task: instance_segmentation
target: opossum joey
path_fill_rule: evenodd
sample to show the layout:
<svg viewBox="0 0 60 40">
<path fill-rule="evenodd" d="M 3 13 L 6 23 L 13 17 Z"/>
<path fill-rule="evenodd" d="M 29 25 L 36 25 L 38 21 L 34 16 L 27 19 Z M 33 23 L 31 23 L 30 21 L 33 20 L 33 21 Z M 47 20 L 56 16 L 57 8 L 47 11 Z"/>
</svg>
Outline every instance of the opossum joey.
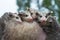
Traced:
<svg viewBox="0 0 60 40">
<path fill-rule="evenodd" d="M 47 20 L 49 17 L 50 15 L 51 17 L 51 13 L 45 13 L 41 12 L 39 13 L 38 14 L 38 18 L 37 18 L 39 23 L 42 25 L 45 25 Z"/>
<path fill-rule="evenodd" d="M 50 24 L 54 27 L 60 27 L 59 22 L 57 21 L 55 16 L 49 16 L 49 18 L 47 20 L 48 23 L 52 23 Z"/>
<path fill-rule="evenodd" d="M 33 19 L 29 11 L 23 11 L 25 12 L 21 12 L 17 15 L 20 15 L 21 19 L 24 21 L 32 22 L 33 20 Z"/>
<path fill-rule="evenodd" d="M 29 8 L 26 10 L 30 12 L 33 19 L 35 20 L 36 19 L 38 14 L 38 10 L 30 8 Z"/>
<path fill-rule="evenodd" d="M 4 20 L 6 22 L 10 20 L 14 20 L 17 21 L 22 22 L 20 17 L 19 17 L 17 13 L 7 12 L 6 11 L 2 17 L 1 16 L 2 20 Z"/>
<path fill-rule="evenodd" d="M 8 15 L 11 17 L 11 20 L 19 22 L 22 22 L 21 18 L 17 15 L 19 14 L 13 13 Z"/>
<path fill-rule="evenodd" d="M 6 37 L 6 35 L 8 36 L 10 34 L 10 30 L 12 30 L 13 31 L 14 29 L 13 28 L 15 28 L 15 27 L 17 24 L 21 24 L 22 21 L 21 18 L 18 16 L 18 14 L 15 13 L 8 12 L 8 16 L 7 17 L 5 16 L 7 19 L 10 19 L 7 21 L 5 22 L 5 27 L 3 32 L 4 33 L 2 38 L 2 40 L 10 40 L 10 38 L 8 37 L 7 38 L 9 38 L 9 39 L 6 39 L 6 38 L 4 39 L 4 37 Z M 5 20 L 4 20 L 5 21 Z M 12 29 L 13 29 L 13 30 Z M 8 33 L 7 32 L 8 32 Z M 6 33 L 7 33 L 7 34 Z M 11 35 L 10 36 L 11 36 Z"/>
</svg>

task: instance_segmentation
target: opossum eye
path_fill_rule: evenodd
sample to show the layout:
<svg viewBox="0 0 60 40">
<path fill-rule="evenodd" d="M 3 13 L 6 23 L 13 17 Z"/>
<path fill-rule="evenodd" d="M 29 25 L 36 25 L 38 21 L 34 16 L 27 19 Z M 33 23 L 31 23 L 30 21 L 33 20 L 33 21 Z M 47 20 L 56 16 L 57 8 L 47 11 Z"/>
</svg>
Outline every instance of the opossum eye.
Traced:
<svg viewBox="0 0 60 40">
<path fill-rule="evenodd" d="M 8 15 L 11 17 L 13 17 L 13 15 Z"/>
<path fill-rule="evenodd" d="M 50 14 L 51 16 L 51 13 L 48 13 L 45 17 L 47 18 Z"/>
<path fill-rule="evenodd" d="M 46 18 L 48 17 L 46 16 L 45 16 Z"/>
<path fill-rule="evenodd" d="M 30 14 L 33 15 L 33 13 Z"/>
<path fill-rule="evenodd" d="M 36 15 L 39 15 L 37 12 Z"/>
<path fill-rule="evenodd" d="M 24 15 L 27 17 L 29 15 Z"/>
<path fill-rule="evenodd" d="M 11 17 L 12 17 L 12 15 L 8 15 Z"/>
<path fill-rule="evenodd" d="M 51 13 L 48 13 L 48 15 L 51 15 Z"/>
<path fill-rule="evenodd" d="M 19 17 L 16 17 L 16 19 L 19 19 Z"/>
<path fill-rule="evenodd" d="M 42 17 L 41 15 L 40 17 Z"/>
<path fill-rule="evenodd" d="M 49 13 L 45 16 L 47 16 L 51 15 L 51 13 Z"/>
</svg>

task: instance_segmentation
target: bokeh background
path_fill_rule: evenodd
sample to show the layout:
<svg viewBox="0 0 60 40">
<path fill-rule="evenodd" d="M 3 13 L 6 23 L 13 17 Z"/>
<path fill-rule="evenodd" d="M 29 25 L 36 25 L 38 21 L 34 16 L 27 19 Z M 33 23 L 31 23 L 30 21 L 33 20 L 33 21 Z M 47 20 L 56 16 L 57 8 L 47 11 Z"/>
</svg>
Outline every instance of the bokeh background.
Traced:
<svg viewBox="0 0 60 40">
<path fill-rule="evenodd" d="M 59 21 L 60 23 L 60 0 L 0 0 L 0 17 L 6 12 L 17 12 L 21 11 L 26 10 L 27 7 L 36 9 L 43 12 L 48 12 L 50 10 L 54 11 L 53 12 L 53 14 L 51 15 L 56 16 L 57 21 Z"/>
</svg>

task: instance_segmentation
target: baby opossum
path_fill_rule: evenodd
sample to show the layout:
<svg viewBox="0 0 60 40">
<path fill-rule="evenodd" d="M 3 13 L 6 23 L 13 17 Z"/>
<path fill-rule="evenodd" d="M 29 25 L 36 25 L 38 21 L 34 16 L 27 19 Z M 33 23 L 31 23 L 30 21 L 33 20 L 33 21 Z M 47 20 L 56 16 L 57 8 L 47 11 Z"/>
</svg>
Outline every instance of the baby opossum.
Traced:
<svg viewBox="0 0 60 40">
<path fill-rule="evenodd" d="M 48 29 L 47 35 L 47 37 L 48 35 L 47 40 L 60 40 L 60 26 L 56 19 L 55 20 L 54 16 L 51 16 L 49 17 L 47 22 L 50 23 L 50 26 L 46 26 L 48 27 L 47 31 Z"/>
<path fill-rule="evenodd" d="M 1 21 L 2 19 L 5 23 L 6 22 L 12 19 L 20 22 L 22 22 L 17 13 L 7 12 L 5 12 L 3 16 L 1 17 Z M 14 18 L 15 19 L 13 19 L 13 18 Z M 18 19 L 20 20 L 17 20 Z"/>
<path fill-rule="evenodd" d="M 31 14 L 29 11 L 25 11 L 23 12 L 19 12 L 18 16 L 19 14 L 20 16 L 22 20 L 22 21 L 26 21 L 29 22 L 33 21 L 33 17 L 32 19 Z"/>
<path fill-rule="evenodd" d="M 50 13 L 45 13 L 39 12 L 38 15 L 37 20 L 38 18 L 38 22 L 39 22 L 41 26 L 45 25 L 47 20 L 49 17 L 50 15 L 51 17 Z"/>
<path fill-rule="evenodd" d="M 6 22 L 7 22 L 12 19 L 18 21 L 18 22 L 22 22 L 22 21 L 18 15 L 17 13 L 5 12 L 0 19 L 0 24 L 3 29 L 4 29 Z"/>
<path fill-rule="evenodd" d="M 26 8 L 28 9 L 26 10 L 30 12 L 33 19 L 36 20 L 37 19 L 38 11 L 38 10 L 30 8 Z"/>
<path fill-rule="evenodd" d="M 2 33 L 2 40 L 4 39 L 5 40 L 3 36 L 6 34 L 5 32 L 7 32 L 5 31 L 7 29 L 7 26 L 6 25 L 9 25 L 8 23 L 9 23 L 10 20 L 11 22 L 14 21 L 15 22 L 21 23 L 22 21 L 18 15 L 18 14 L 15 13 L 7 12 L 1 17 L 2 22 L 1 23 L 3 23 L 3 24 L 1 24 L 2 26 L 1 26 L 3 31 L 2 31 L 3 33 Z M 3 26 L 3 25 L 5 25 Z M 10 25 L 11 26 L 11 25 Z M 4 31 L 5 31 L 5 32 Z M 6 36 L 5 37 L 6 37 Z"/>
</svg>

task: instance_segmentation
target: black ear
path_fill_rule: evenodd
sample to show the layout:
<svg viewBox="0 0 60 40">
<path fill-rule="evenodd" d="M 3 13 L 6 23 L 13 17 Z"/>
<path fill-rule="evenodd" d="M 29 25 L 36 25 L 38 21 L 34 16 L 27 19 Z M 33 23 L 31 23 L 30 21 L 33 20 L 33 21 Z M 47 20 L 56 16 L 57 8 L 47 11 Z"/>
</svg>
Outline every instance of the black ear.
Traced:
<svg viewBox="0 0 60 40">
<path fill-rule="evenodd" d="M 11 17 L 13 17 L 13 15 L 8 15 Z"/>
<path fill-rule="evenodd" d="M 19 12 L 18 15 L 20 16 L 24 16 L 24 12 Z"/>
<path fill-rule="evenodd" d="M 37 11 L 36 13 L 37 17 L 39 14 Z"/>
<path fill-rule="evenodd" d="M 9 12 L 9 17 L 14 17 L 13 14 L 14 13 Z"/>
<path fill-rule="evenodd" d="M 51 15 L 53 12 L 54 11 L 50 11 L 47 15 Z"/>
<path fill-rule="evenodd" d="M 51 13 L 46 14 L 49 15 L 51 15 Z"/>
</svg>

